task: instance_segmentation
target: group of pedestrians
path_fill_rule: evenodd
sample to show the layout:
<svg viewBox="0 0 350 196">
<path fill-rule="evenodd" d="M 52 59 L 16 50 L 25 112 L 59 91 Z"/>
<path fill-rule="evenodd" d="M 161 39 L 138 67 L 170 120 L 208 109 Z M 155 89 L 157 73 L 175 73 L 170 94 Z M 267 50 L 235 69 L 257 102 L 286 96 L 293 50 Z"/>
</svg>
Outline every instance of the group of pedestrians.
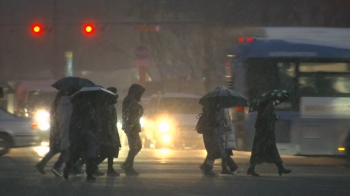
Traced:
<svg viewBox="0 0 350 196">
<path fill-rule="evenodd" d="M 45 174 L 44 168 L 49 160 L 56 154 L 61 153 L 58 159 L 51 170 L 56 176 L 62 176 L 67 180 L 70 174 L 79 175 L 83 175 L 82 167 L 85 163 L 86 167 L 87 180 L 96 180 L 95 176 L 103 175 L 105 174 L 98 169 L 98 165 L 107 159 L 108 165 L 106 174 L 110 176 L 119 176 L 120 174 L 114 170 L 113 165 L 114 158 L 118 158 L 121 145 L 117 127 L 117 114 L 115 106 L 118 98 L 117 90 L 114 86 L 106 89 L 116 96 L 105 96 L 101 95 L 97 92 L 91 92 L 71 97 L 76 89 L 60 90 L 57 94 L 50 111 L 51 124 L 50 141 L 50 150 L 36 166 L 40 173 Z M 141 128 L 139 120 L 143 114 L 143 107 L 139 104 L 141 96 L 145 90 L 143 87 L 137 84 L 133 84 L 123 102 L 122 115 L 123 113 L 123 128 L 128 138 L 130 150 L 127 158 L 121 167 L 127 175 L 138 175 L 138 173 L 133 167 L 134 158 L 142 148 L 141 141 L 139 134 Z M 66 166 L 61 174 L 61 168 L 64 162 Z"/>
<path fill-rule="evenodd" d="M 221 174 L 228 174 L 230 175 L 239 173 L 243 171 L 243 168 L 239 168 L 231 157 L 233 155 L 232 150 L 236 149 L 235 137 L 232 122 L 229 112 L 229 108 L 225 102 L 225 98 L 222 91 L 228 91 L 229 98 L 232 102 L 232 91 L 222 86 L 218 86 L 215 90 L 219 92 L 217 97 L 215 97 L 208 102 L 203 102 L 202 114 L 200 116 L 196 128 L 198 133 L 202 134 L 207 155 L 203 163 L 199 167 L 204 176 L 213 177 L 219 175 L 212 170 L 214 165 L 215 159 L 222 159 L 222 167 Z M 262 101 L 256 104 L 256 107 L 258 114 L 255 125 L 256 128 L 252 151 L 250 159 L 250 166 L 247 171 L 247 175 L 258 176 L 260 175 L 255 172 L 255 165 L 262 163 L 273 163 L 277 166 L 279 175 L 291 173 L 291 170 L 285 169 L 276 145 L 275 132 L 275 121 L 278 120 L 278 116 L 274 112 L 274 106 L 281 101 L 275 101 L 272 99 L 258 99 Z M 283 96 L 277 91 L 272 91 L 269 95 L 273 96 L 274 95 Z M 268 92 L 263 95 L 266 96 Z"/>
<path fill-rule="evenodd" d="M 118 98 L 117 90 L 114 86 L 106 89 L 116 96 L 102 96 L 97 93 L 92 93 L 72 97 L 74 89 L 59 90 L 50 110 L 51 125 L 50 140 L 50 150 L 36 166 L 39 172 L 45 174 L 44 168 L 48 161 L 57 153 L 61 153 L 51 171 L 56 175 L 68 179 L 70 173 L 77 175 L 83 175 L 82 166 L 86 164 L 87 180 L 96 180 L 95 176 L 104 175 L 97 167 L 107 158 L 108 162 L 107 175 L 114 176 L 121 175 L 113 169 L 113 158 L 118 158 L 121 145 L 116 125 L 117 119 L 117 114 L 115 106 Z M 231 157 L 236 148 L 236 144 L 232 121 L 229 112 L 230 103 L 221 98 L 215 96 L 207 101 L 202 98 L 200 102 L 203 106 L 196 128 L 197 132 L 203 135 L 203 139 L 207 155 L 204 161 L 199 167 L 204 176 L 218 176 L 213 170 L 215 159 L 221 159 L 222 163 L 221 174 L 236 174 L 242 172 L 244 168 L 239 168 Z M 265 162 L 276 164 L 279 175 L 290 173 L 292 171 L 284 168 L 276 146 L 274 124 L 278 117 L 274 112 L 275 101 L 266 99 L 256 104 L 258 115 L 255 125 L 256 131 L 250 161 L 250 166 L 247 171 L 247 175 L 260 176 L 255 171 L 255 165 Z M 140 135 L 141 130 L 140 119 L 143 114 L 143 108 L 140 104 L 141 97 L 145 90 L 141 85 L 133 84 L 129 89 L 128 94 L 122 102 L 122 127 L 128 139 L 129 151 L 126 159 L 120 166 L 126 175 L 136 175 L 140 174 L 134 169 L 134 159 L 142 147 Z M 225 90 L 229 92 L 229 102 L 231 102 L 232 91 L 220 85 L 215 90 L 221 94 Z M 65 162 L 66 167 L 61 174 L 61 168 Z M 275 90 L 270 95 L 276 95 Z M 243 102 L 247 101 L 242 95 Z"/>
</svg>

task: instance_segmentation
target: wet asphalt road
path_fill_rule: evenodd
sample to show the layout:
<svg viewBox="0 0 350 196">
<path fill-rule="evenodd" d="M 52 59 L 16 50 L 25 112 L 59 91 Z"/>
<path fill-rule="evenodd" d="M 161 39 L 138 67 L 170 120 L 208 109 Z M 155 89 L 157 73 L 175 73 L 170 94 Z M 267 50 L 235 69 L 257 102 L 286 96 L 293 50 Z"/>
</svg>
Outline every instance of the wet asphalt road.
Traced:
<svg viewBox="0 0 350 196">
<path fill-rule="evenodd" d="M 233 176 L 224 175 L 214 178 L 203 177 L 198 167 L 205 155 L 205 151 L 195 150 L 143 149 L 136 159 L 135 168 L 141 173 L 139 177 L 131 176 L 125 176 L 119 166 L 126 156 L 126 149 L 121 151 L 120 158 L 115 159 L 115 170 L 121 173 L 120 177 L 99 176 L 95 182 L 86 182 L 85 175 L 80 177 L 70 176 L 68 181 L 53 175 L 50 171 L 57 157 L 56 155 L 47 165 L 45 175 L 38 173 L 34 166 L 47 151 L 47 147 L 13 148 L 10 153 L 0 158 L 0 196 L 27 196 L 50 195 L 54 196 L 107 195 L 182 195 L 186 196 L 193 195 L 345 195 L 350 195 L 350 168 L 347 162 L 342 159 L 322 157 L 307 157 L 281 156 L 287 168 L 293 170 L 291 174 L 278 176 L 276 167 L 270 163 L 257 166 L 256 171 L 262 177 L 252 177 L 246 175 L 250 153 L 244 152 L 235 152 L 234 160 L 245 170 L 241 173 Z M 220 160 L 216 160 L 214 171 L 220 172 Z M 106 171 L 107 163 L 105 162 L 100 165 L 100 171 Z"/>
</svg>

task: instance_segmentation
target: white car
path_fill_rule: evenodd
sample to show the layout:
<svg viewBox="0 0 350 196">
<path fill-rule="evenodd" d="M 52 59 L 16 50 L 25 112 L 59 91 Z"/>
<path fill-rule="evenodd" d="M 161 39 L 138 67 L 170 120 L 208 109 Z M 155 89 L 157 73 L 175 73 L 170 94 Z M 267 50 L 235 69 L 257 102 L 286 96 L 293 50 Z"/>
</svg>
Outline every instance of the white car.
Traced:
<svg viewBox="0 0 350 196">
<path fill-rule="evenodd" d="M 28 118 L 19 117 L 9 113 L 1 108 L 0 111 L 0 156 L 7 153 L 11 147 L 19 147 L 30 146 L 38 144 L 39 138 L 37 128 L 37 124 L 32 119 Z"/>
<path fill-rule="evenodd" d="M 198 121 L 197 116 L 201 111 L 202 106 L 198 103 L 201 96 L 187 93 L 158 93 L 151 96 L 150 100 L 145 109 L 144 115 L 141 122 L 143 129 L 143 138 L 145 147 L 149 147 L 152 143 L 156 148 L 167 147 L 182 148 L 186 147 L 193 148 L 203 148 L 203 143 L 202 136 L 196 132 L 195 127 Z"/>
</svg>

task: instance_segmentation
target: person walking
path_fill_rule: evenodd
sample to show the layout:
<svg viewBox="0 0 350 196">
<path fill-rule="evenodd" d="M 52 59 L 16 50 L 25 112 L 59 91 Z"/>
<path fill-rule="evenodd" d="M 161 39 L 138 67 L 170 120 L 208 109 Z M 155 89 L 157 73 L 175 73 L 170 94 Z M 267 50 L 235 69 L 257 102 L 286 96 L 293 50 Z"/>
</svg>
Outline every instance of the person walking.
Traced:
<svg viewBox="0 0 350 196">
<path fill-rule="evenodd" d="M 265 162 L 269 163 L 273 163 L 277 166 L 279 175 L 286 174 L 290 173 L 291 171 L 283 167 L 283 163 L 281 159 L 276 145 L 275 132 L 275 121 L 279 118 L 274 112 L 274 100 L 270 99 L 259 104 L 258 109 L 258 114 L 255 125 L 255 133 L 250 161 L 250 166 L 247 171 L 247 175 L 258 176 L 260 175 L 255 172 L 255 165 Z"/>
<path fill-rule="evenodd" d="M 232 150 L 236 150 L 236 144 L 233 125 L 232 122 L 229 112 L 229 108 L 220 108 L 220 109 L 217 113 L 217 126 L 219 133 L 222 137 L 222 139 L 224 146 L 225 152 L 225 156 L 222 156 L 222 169 L 221 174 L 228 174 L 230 175 L 239 173 L 244 170 L 242 169 L 244 168 L 239 168 L 232 158 L 233 154 Z"/>
<path fill-rule="evenodd" d="M 113 166 L 113 162 L 114 158 L 118 158 L 119 152 L 121 145 L 118 130 L 116 126 L 117 120 L 117 114 L 115 106 L 114 106 L 117 102 L 118 95 L 117 94 L 117 89 L 114 87 L 110 87 L 106 89 L 116 94 L 116 98 L 110 99 L 102 102 L 100 119 L 101 127 L 100 131 L 98 132 L 97 139 L 99 147 L 99 155 L 96 161 L 97 165 L 101 164 L 107 157 L 108 163 L 107 176 L 119 176 L 120 174 L 114 170 Z"/>
<path fill-rule="evenodd" d="M 212 170 L 214 165 L 215 159 L 218 159 L 224 157 L 226 153 L 223 144 L 222 140 L 222 136 L 219 132 L 219 130 L 217 127 L 217 114 L 220 109 L 217 103 L 214 102 L 203 107 L 202 110 L 203 112 L 199 120 L 199 123 L 203 122 L 202 126 L 197 125 L 197 132 L 202 133 L 203 137 L 203 140 L 207 154 L 205 159 L 203 163 L 199 167 L 202 172 L 204 176 L 212 177 L 216 177 L 218 175 Z"/>
<path fill-rule="evenodd" d="M 44 168 L 47 164 L 56 154 L 61 152 L 60 147 L 61 147 L 61 143 L 58 118 L 57 109 L 59 102 L 62 96 L 64 96 L 68 93 L 65 91 L 59 91 L 56 95 L 55 99 L 51 106 L 50 113 L 50 141 L 49 145 L 50 149 L 49 151 L 38 164 L 35 165 L 36 168 L 40 173 L 44 174 L 46 173 L 44 169 Z M 55 164 L 52 170 L 52 171 L 55 175 L 62 176 L 59 171 L 58 168 L 60 168 L 63 163 L 62 162 L 62 158 L 64 162 L 64 154 L 61 154 L 59 158 Z"/>
<path fill-rule="evenodd" d="M 64 169 L 63 177 L 67 180 L 69 176 L 69 172 L 74 166 L 78 162 L 79 158 L 83 158 L 86 162 L 86 166 L 87 180 L 94 180 L 96 179 L 93 175 L 97 168 L 95 160 L 97 157 L 97 148 L 96 137 L 98 125 L 97 119 L 95 111 L 91 101 L 95 99 L 93 95 L 88 96 L 84 96 L 80 95 L 82 96 L 73 99 L 73 111 L 70 126 L 70 131 L 69 135 L 70 143 L 69 152 L 69 156 Z"/>
<path fill-rule="evenodd" d="M 141 97 L 145 90 L 145 88 L 140 85 L 136 84 L 132 84 L 129 89 L 128 94 L 123 101 L 122 108 L 122 128 L 127 136 L 129 147 L 129 151 L 125 162 L 120 165 L 123 170 L 125 171 L 126 175 L 139 175 L 139 173 L 135 170 L 133 166 L 135 157 L 142 148 L 142 144 L 141 139 L 139 134 L 141 131 L 140 119 L 143 114 L 143 107 L 138 103 L 141 101 Z"/>
</svg>

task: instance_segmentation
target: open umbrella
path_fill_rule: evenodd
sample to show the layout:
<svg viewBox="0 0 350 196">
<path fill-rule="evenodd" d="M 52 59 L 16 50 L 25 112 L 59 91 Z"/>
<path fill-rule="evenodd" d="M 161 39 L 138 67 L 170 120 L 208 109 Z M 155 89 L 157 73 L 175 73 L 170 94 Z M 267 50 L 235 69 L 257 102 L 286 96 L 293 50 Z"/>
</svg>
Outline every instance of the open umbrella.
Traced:
<svg viewBox="0 0 350 196">
<path fill-rule="evenodd" d="M 83 97 L 81 96 L 87 97 L 93 93 L 98 97 L 94 97 L 97 99 L 105 98 L 107 99 L 111 98 L 109 99 L 117 98 L 115 93 L 114 95 L 114 93 L 99 86 L 96 86 L 92 87 L 84 87 L 82 88 L 78 91 L 69 97 L 72 100 L 76 98 L 77 97 Z"/>
<path fill-rule="evenodd" d="M 220 106 L 225 108 L 241 106 L 247 106 L 247 99 L 242 95 L 236 91 L 227 88 L 223 86 L 219 86 L 213 91 L 208 93 L 202 97 L 199 101 L 200 104 L 204 106 L 212 103 L 217 102 Z"/>
<path fill-rule="evenodd" d="M 78 90 L 84 87 L 94 87 L 95 85 L 93 82 L 87 79 L 78 77 L 65 77 L 57 81 L 54 84 L 50 85 L 58 90 L 67 90 L 72 88 Z"/>
<path fill-rule="evenodd" d="M 283 102 L 284 101 L 289 98 L 289 93 L 285 90 L 274 90 L 267 92 L 263 94 L 258 98 L 253 100 L 253 101 L 250 105 L 249 112 L 257 111 L 260 104 L 268 100 L 273 100 L 273 104 L 274 106 L 279 104 Z"/>
</svg>

